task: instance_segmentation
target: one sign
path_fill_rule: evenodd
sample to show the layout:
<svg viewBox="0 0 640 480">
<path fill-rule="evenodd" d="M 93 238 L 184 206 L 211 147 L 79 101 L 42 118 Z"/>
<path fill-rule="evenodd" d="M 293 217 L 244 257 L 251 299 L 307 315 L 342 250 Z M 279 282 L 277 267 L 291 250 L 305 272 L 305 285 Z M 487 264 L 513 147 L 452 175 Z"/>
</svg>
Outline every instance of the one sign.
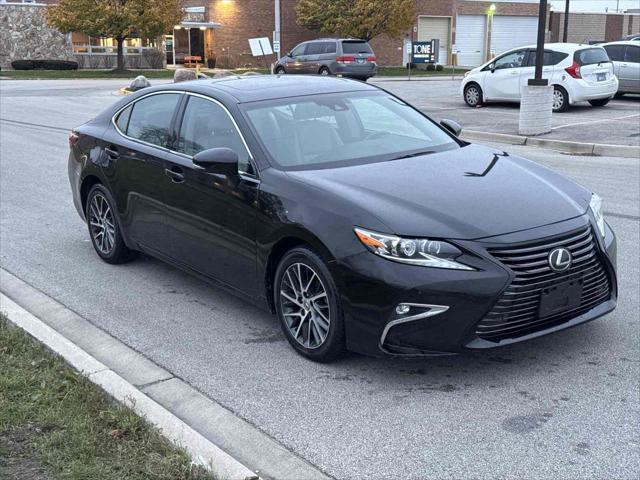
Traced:
<svg viewBox="0 0 640 480">
<path fill-rule="evenodd" d="M 273 45 L 273 51 L 277 53 L 281 52 L 280 51 L 280 41 L 274 40 Z"/>
<path fill-rule="evenodd" d="M 459 52 L 458 51 L 457 48 L 455 44 L 453 44 L 452 47 L 452 54 L 455 55 Z"/>
<path fill-rule="evenodd" d="M 411 42 L 407 42 L 406 45 L 406 53 L 410 55 L 411 55 L 412 51 L 412 44 Z"/>
<path fill-rule="evenodd" d="M 263 37 L 259 38 L 253 38 L 249 39 L 250 48 L 253 56 L 260 56 L 269 55 L 273 54 L 273 49 L 272 51 L 271 45 L 267 37 Z"/>
<path fill-rule="evenodd" d="M 412 58 L 411 62 L 415 64 L 422 63 L 435 63 L 438 61 L 439 39 L 433 39 L 428 41 L 412 42 L 412 50 L 411 54 Z"/>
<path fill-rule="evenodd" d="M 413 33 L 417 33 L 418 32 L 418 28 L 417 26 L 413 26 Z"/>
</svg>

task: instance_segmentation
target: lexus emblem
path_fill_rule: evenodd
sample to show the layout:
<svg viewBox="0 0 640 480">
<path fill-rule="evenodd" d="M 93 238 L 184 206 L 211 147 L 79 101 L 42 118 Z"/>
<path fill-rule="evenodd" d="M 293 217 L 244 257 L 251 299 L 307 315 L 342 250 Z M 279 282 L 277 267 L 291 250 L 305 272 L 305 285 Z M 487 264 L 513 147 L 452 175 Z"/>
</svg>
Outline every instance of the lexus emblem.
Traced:
<svg viewBox="0 0 640 480">
<path fill-rule="evenodd" d="M 557 272 L 561 272 L 567 270 L 572 264 L 572 255 L 570 251 L 564 248 L 556 248 L 550 252 L 548 258 L 548 262 L 552 270 Z"/>
</svg>

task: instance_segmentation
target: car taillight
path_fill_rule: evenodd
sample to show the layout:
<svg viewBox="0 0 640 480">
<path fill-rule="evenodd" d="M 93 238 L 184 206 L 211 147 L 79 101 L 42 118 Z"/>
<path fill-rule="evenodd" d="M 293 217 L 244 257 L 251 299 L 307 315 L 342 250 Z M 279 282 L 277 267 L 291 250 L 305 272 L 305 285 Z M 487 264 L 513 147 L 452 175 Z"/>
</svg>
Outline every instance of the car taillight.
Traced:
<svg viewBox="0 0 640 480">
<path fill-rule="evenodd" d="M 370 56 L 366 58 L 366 61 L 369 62 L 376 62 L 376 57 L 374 56 Z"/>
<path fill-rule="evenodd" d="M 74 131 L 70 132 L 68 139 L 69 147 L 72 148 L 76 145 L 79 139 L 79 137 Z"/>
<path fill-rule="evenodd" d="M 565 68 L 565 71 L 572 77 L 578 79 L 582 78 L 581 76 L 580 69 L 580 65 L 574 60 L 573 64 L 570 66 Z"/>
<path fill-rule="evenodd" d="M 350 63 L 355 61 L 355 57 L 353 56 L 338 56 L 336 59 L 337 62 L 344 63 Z"/>
</svg>

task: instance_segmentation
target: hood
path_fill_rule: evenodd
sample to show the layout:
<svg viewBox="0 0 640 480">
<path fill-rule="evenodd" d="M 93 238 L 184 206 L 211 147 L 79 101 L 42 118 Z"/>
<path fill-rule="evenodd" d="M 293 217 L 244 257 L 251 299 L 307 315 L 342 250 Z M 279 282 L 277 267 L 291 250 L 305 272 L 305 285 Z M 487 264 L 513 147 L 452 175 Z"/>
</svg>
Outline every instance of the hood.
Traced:
<svg viewBox="0 0 640 480">
<path fill-rule="evenodd" d="M 475 239 L 520 231 L 558 222 L 584 214 L 588 208 L 591 192 L 562 176 L 534 162 L 494 149 L 472 144 L 465 147 L 413 158 L 339 168 L 286 172 L 295 179 L 342 198 L 346 209 L 354 205 L 366 211 L 388 227 L 388 233 L 407 236 L 461 239 Z"/>
</svg>

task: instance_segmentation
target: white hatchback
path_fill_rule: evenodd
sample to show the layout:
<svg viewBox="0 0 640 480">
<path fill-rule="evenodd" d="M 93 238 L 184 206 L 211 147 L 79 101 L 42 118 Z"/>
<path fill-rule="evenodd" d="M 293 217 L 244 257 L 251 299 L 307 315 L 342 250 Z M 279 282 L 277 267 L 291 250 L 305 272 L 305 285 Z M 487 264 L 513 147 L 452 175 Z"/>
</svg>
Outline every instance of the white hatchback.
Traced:
<svg viewBox="0 0 640 480">
<path fill-rule="evenodd" d="M 587 101 L 594 106 L 605 106 L 618 90 L 618 80 L 614 74 L 613 65 L 603 47 L 579 44 L 557 43 L 545 45 L 543 75 L 554 88 L 553 111 L 558 112 L 567 110 L 569 106 L 578 102 Z M 535 69 L 536 45 L 522 47 L 505 52 L 496 58 L 466 73 L 461 85 L 461 93 L 468 106 L 475 107 L 488 101 L 509 101 L 520 102 L 521 90 L 534 75 Z"/>
</svg>

